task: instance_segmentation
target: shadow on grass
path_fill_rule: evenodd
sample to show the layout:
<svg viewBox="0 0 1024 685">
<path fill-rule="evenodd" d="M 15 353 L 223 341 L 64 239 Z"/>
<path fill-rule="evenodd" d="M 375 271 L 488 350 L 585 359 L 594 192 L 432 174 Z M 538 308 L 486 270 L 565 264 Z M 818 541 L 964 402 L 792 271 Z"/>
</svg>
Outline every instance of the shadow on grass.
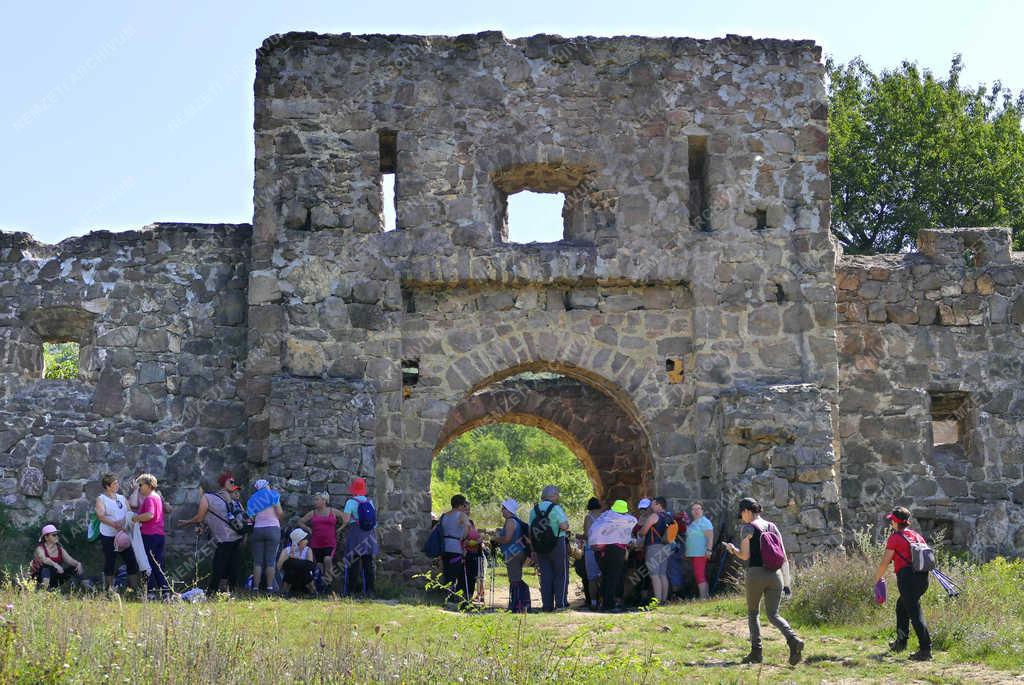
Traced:
<svg viewBox="0 0 1024 685">
<path fill-rule="evenodd" d="M 838 655 L 816 654 L 804 658 L 803 663 L 810 665 L 817 664 L 836 664 L 848 668 L 858 666 L 861 660 L 857 659 Z"/>
</svg>

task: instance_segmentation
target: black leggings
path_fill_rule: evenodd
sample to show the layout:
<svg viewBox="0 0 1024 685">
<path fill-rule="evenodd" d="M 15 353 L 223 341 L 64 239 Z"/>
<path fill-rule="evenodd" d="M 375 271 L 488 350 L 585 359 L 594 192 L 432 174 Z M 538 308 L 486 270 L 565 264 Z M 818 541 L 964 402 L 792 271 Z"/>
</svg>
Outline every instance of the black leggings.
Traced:
<svg viewBox="0 0 1024 685">
<path fill-rule="evenodd" d="M 138 574 L 139 570 L 132 546 L 119 553 L 115 551 L 114 542 L 114 537 L 101 535 L 100 538 L 104 556 L 104 576 L 111 577 L 115 575 L 117 566 L 116 561 L 117 554 L 120 554 L 126 566 L 127 574 L 132 575 Z"/>
<path fill-rule="evenodd" d="M 925 621 L 920 601 L 928 586 L 928 572 L 915 572 L 909 567 L 904 567 L 897 574 L 897 586 L 900 594 L 896 604 L 897 632 L 897 639 L 905 642 L 909 636 L 909 628 L 911 623 L 918 639 L 920 649 L 924 651 L 930 651 L 931 647 L 930 633 Z"/>
<path fill-rule="evenodd" d="M 462 599 L 468 602 L 471 598 L 468 588 L 464 555 L 460 554 L 445 552 L 442 556 L 443 564 L 443 572 L 445 584 L 449 587 L 451 593 L 462 592 Z M 455 596 L 450 596 L 445 599 L 451 601 L 455 601 Z"/>
<path fill-rule="evenodd" d="M 623 573 L 625 568 L 626 550 L 614 545 L 608 545 L 601 551 L 597 552 L 597 558 L 601 573 L 602 610 L 611 610 L 615 608 L 617 601 L 621 600 L 624 591 L 623 582 Z"/>
<path fill-rule="evenodd" d="M 208 594 L 213 595 L 219 591 L 222 579 L 227 581 L 227 587 L 231 590 L 236 590 L 241 558 L 241 539 L 233 541 L 217 543 L 215 550 L 212 565 L 213 566 L 210 586 Z M 257 590 L 260 584 L 260 578 L 254 578 L 254 585 Z"/>
</svg>

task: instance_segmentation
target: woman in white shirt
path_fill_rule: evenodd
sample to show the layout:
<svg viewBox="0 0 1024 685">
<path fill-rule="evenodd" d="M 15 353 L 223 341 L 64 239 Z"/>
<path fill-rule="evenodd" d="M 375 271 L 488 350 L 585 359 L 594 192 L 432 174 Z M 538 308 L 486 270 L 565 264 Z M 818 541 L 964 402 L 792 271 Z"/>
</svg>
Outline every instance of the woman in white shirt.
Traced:
<svg viewBox="0 0 1024 685">
<path fill-rule="evenodd" d="M 112 474 L 105 474 L 101 480 L 103 490 L 96 500 L 95 513 L 100 522 L 99 531 L 105 560 L 104 569 L 104 581 L 106 590 L 112 589 L 116 568 L 116 558 L 118 553 L 115 547 L 115 538 L 118 532 L 123 530 L 128 517 L 131 513 L 126 498 L 118 492 L 119 484 L 117 477 Z M 133 551 L 130 545 L 120 553 L 127 569 L 129 587 L 137 589 L 139 568 Z"/>
</svg>

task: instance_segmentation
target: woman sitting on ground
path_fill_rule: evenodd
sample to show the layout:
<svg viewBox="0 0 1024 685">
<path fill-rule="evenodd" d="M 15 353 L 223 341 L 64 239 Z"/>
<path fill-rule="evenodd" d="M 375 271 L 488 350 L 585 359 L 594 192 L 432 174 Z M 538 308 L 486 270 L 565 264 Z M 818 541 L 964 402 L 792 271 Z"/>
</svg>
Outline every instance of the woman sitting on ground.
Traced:
<svg viewBox="0 0 1024 685">
<path fill-rule="evenodd" d="M 326 583 L 330 583 L 333 578 L 334 563 L 336 554 L 338 524 L 345 521 L 345 513 L 329 506 L 329 493 L 323 492 L 314 496 L 314 509 L 303 516 L 299 523 L 300 527 L 311 533 L 310 546 L 314 556 L 314 560 L 321 569 Z"/>
<path fill-rule="evenodd" d="M 59 541 L 58 529 L 52 523 L 43 527 L 30 567 L 31 574 L 37 583 L 37 587 L 42 587 L 46 589 L 56 589 L 74 576 L 79 578 L 83 572 L 83 565 L 68 554 Z"/>
<path fill-rule="evenodd" d="M 287 594 L 296 596 L 307 593 L 313 596 L 316 592 L 314 582 L 314 571 L 316 567 L 311 550 L 308 545 L 308 534 L 299 527 L 290 532 L 291 544 L 281 552 L 277 565 L 283 576 L 282 590 Z"/>
</svg>

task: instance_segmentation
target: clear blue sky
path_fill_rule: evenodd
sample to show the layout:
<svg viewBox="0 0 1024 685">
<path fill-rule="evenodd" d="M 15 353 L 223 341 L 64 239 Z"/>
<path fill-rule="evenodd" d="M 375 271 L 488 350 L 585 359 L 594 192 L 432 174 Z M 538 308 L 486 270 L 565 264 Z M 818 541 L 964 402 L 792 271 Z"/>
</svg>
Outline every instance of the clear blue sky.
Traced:
<svg viewBox="0 0 1024 685">
<path fill-rule="evenodd" d="M 513 37 L 545 32 L 567 35 L 609 35 L 632 34 L 713 37 L 731 33 L 767 37 L 814 39 L 840 61 L 861 55 L 874 67 L 896 66 L 904 57 L 943 73 L 954 53 L 964 54 L 968 84 L 998 80 L 1015 90 L 1024 87 L 1024 60 L 1018 55 L 1024 16 L 1024 3 L 1007 1 L 947 2 L 693 2 L 686 0 L 659 2 L 433 2 L 254 2 L 96 3 L 34 3 L 0 0 L 4 39 L 0 46 L 0 156 L 0 229 L 28 231 L 48 243 L 95 229 L 125 230 L 160 220 L 243 222 L 251 220 L 253 136 L 252 87 L 255 49 L 272 33 L 303 29 L 321 32 L 452 34 L 498 29 Z"/>
</svg>

